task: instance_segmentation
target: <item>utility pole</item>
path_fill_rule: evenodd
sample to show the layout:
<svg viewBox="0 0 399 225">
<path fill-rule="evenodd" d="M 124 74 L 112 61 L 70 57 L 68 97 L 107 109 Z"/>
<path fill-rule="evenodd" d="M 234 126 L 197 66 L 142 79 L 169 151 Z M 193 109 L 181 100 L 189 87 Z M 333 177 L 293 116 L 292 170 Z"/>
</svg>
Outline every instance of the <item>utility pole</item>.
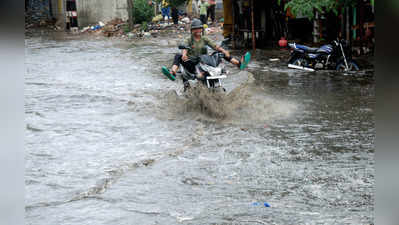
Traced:
<svg viewBox="0 0 399 225">
<path fill-rule="evenodd" d="M 349 41 L 350 41 L 350 23 L 349 18 L 350 20 L 350 16 L 349 13 L 350 15 L 349 7 L 346 7 L 346 40 Z"/>
<path fill-rule="evenodd" d="M 255 38 L 256 40 L 255 33 L 254 17 L 254 2 L 255 1 L 251 0 L 251 15 L 252 31 L 252 45 L 254 52 L 256 49 L 256 43 Z"/>
<path fill-rule="evenodd" d="M 132 30 L 134 26 L 134 22 L 133 7 L 133 0 L 127 0 L 128 12 L 129 25 L 129 29 Z"/>
</svg>

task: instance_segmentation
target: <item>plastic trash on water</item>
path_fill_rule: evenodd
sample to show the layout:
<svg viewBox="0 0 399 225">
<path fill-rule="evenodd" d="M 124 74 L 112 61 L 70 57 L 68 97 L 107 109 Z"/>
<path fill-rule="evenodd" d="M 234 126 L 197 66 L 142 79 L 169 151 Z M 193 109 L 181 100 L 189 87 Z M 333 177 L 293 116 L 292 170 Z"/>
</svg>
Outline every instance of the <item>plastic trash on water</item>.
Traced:
<svg viewBox="0 0 399 225">
<path fill-rule="evenodd" d="M 161 14 L 158 15 L 154 17 L 153 16 L 152 22 L 158 22 L 162 20 L 163 18 Z"/>
<path fill-rule="evenodd" d="M 258 206 L 263 205 L 259 202 L 255 202 L 251 204 L 254 206 Z M 263 206 L 267 207 L 271 207 L 269 203 L 265 202 L 264 201 Z"/>
<path fill-rule="evenodd" d="M 85 32 L 90 29 L 92 28 L 89 26 L 88 27 L 84 27 L 81 31 L 81 32 Z"/>
<path fill-rule="evenodd" d="M 90 29 L 94 31 L 99 29 L 102 27 L 99 25 L 95 25 L 97 26 L 91 26 L 91 28 Z"/>
<path fill-rule="evenodd" d="M 181 19 L 181 21 L 187 24 L 190 23 L 190 19 L 188 17 L 184 17 L 186 18 Z"/>
<path fill-rule="evenodd" d="M 106 25 L 102 22 L 100 21 L 99 21 L 99 25 L 102 27 Z"/>
</svg>

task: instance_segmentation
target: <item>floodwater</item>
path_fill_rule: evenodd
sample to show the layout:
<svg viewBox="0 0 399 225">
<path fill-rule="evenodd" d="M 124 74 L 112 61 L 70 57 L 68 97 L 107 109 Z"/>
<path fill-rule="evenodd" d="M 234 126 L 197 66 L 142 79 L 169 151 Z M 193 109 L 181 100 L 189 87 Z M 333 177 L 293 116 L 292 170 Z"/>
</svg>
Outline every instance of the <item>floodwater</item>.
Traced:
<svg viewBox="0 0 399 225">
<path fill-rule="evenodd" d="M 150 40 L 131 43 L 114 40 L 79 38 L 56 38 L 50 35 L 43 37 L 30 37 L 25 40 L 26 50 L 25 104 L 26 118 L 26 223 L 30 225 L 103 225 L 246 224 L 372 224 L 374 219 L 374 187 L 375 183 L 374 154 L 375 127 L 374 120 L 375 91 L 372 76 L 364 72 L 346 75 L 329 72 L 305 73 L 285 68 L 284 62 L 273 63 L 255 58 L 245 73 L 229 66 L 229 74 L 225 82 L 227 94 L 212 95 L 200 88 L 194 90 L 186 98 L 182 94 L 182 83 L 170 81 L 160 73 L 160 65 L 170 65 L 178 41 L 172 39 Z"/>
</svg>

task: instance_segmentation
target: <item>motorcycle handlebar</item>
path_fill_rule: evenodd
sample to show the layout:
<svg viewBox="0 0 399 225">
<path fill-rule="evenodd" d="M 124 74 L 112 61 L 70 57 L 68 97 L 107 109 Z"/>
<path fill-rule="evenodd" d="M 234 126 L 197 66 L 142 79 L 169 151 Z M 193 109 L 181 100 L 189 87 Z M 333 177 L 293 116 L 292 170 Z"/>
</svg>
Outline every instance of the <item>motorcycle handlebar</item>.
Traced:
<svg viewBox="0 0 399 225">
<path fill-rule="evenodd" d="M 178 49 L 184 50 L 182 49 L 187 49 L 188 50 L 192 48 L 182 45 L 180 45 L 179 44 Z"/>
</svg>

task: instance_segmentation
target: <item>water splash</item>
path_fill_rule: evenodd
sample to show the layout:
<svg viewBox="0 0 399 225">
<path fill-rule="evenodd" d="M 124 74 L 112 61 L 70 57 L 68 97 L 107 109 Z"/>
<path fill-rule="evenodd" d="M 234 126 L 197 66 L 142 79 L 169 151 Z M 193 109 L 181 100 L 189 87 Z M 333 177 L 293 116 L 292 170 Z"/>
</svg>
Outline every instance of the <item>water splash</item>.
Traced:
<svg viewBox="0 0 399 225">
<path fill-rule="evenodd" d="M 252 73 L 247 73 L 248 76 L 246 80 L 229 92 L 215 92 L 211 91 L 203 85 L 199 83 L 192 86 L 183 96 L 178 96 L 173 90 L 166 95 L 166 102 L 169 107 L 170 114 L 180 115 L 180 117 L 184 117 L 189 116 L 198 119 L 203 119 L 221 123 L 238 124 L 256 124 L 260 122 L 265 122 L 276 119 L 284 119 L 289 117 L 296 111 L 297 107 L 295 103 L 284 100 L 278 99 L 265 95 L 259 95 L 259 87 L 256 86 Z M 169 114 L 169 118 L 174 117 Z"/>
</svg>

